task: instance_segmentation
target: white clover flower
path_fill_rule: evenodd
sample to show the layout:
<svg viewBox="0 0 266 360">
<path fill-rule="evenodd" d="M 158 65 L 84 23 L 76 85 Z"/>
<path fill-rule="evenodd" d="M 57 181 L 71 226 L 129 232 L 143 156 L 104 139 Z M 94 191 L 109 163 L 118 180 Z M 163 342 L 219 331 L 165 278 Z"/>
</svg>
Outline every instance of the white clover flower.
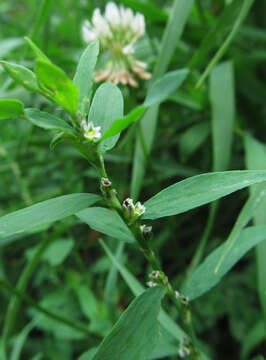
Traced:
<svg viewBox="0 0 266 360">
<path fill-rule="evenodd" d="M 84 137 L 90 141 L 94 141 L 100 138 L 101 136 L 101 128 L 102 127 L 98 126 L 95 127 L 92 122 L 89 122 L 87 125 L 87 122 L 83 119 L 81 123 L 81 126 L 83 130 Z"/>
<path fill-rule="evenodd" d="M 135 77 L 146 80 L 152 75 L 144 70 L 147 64 L 134 59 L 135 47 L 136 42 L 145 34 L 145 19 L 143 15 L 139 13 L 134 14 L 130 8 L 119 7 L 113 2 L 107 2 L 103 16 L 98 8 L 94 10 L 91 22 L 87 20 L 83 23 L 82 30 L 83 38 L 86 43 L 98 39 L 103 50 L 108 51 L 110 55 L 103 68 L 95 73 L 95 81 L 109 81 L 116 84 L 120 83 L 124 85 L 130 85 L 137 88 L 138 84 Z"/>
<path fill-rule="evenodd" d="M 108 21 L 112 28 L 113 26 L 114 28 L 120 25 L 121 21 L 120 11 L 119 10 L 117 6 L 114 2 L 108 2 L 105 9 L 105 17 Z"/>
<path fill-rule="evenodd" d="M 135 215 L 140 216 L 146 211 L 146 207 L 143 205 L 138 201 L 135 205 L 135 207 L 134 211 Z"/>
</svg>

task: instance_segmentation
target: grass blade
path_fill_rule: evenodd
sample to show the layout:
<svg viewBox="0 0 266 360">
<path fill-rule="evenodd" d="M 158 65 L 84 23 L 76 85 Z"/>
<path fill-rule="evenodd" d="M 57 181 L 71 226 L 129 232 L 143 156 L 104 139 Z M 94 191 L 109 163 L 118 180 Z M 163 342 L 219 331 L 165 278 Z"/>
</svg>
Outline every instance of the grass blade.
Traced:
<svg viewBox="0 0 266 360">
<path fill-rule="evenodd" d="M 199 80 L 196 85 L 196 88 L 200 87 L 201 85 L 209 74 L 212 69 L 225 53 L 234 39 L 242 24 L 248 14 L 250 9 L 254 2 L 254 0 L 244 0 L 243 3 L 242 7 L 236 20 L 230 33 L 227 37 L 222 45 L 216 53 L 206 68 L 204 72 L 201 76 Z"/>
<path fill-rule="evenodd" d="M 170 12 L 170 16 L 163 37 L 157 63 L 154 70 L 151 84 L 165 73 L 176 48 L 178 42 L 181 36 L 188 18 L 194 0 L 175 0 L 172 8 Z M 131 187 L 131 197 L 135 199 L 138 197 L 145 172 L 146 162 L 146 157 L 142 145 L 140 137 L 138 135 L 135 149 Z M 150 153 L 155 134 L 157 122 L 158 111 L 159 107 L 158 105 L 154 105 L 144 115 L 140 122 L 140 128 L 142 133 L 145 137 L 145 146 L 148 155 Z"/>
</svg>

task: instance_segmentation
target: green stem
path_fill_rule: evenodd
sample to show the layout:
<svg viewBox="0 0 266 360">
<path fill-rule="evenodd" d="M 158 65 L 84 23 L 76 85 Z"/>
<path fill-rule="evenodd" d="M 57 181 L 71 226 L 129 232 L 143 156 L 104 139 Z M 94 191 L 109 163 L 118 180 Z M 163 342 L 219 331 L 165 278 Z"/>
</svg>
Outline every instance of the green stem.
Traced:
<svg viewBox="0 0 266 360">
<path fill-rule="evenodd" d="M 169 296 L 171 297 L 178 308 L 183 328 L 189 334 L 193 350 L 190 358 L 197 359 L 199 355 L 197 348 L 197 342 L 193 327 L 190 308 L 188 304 L 185 304 L 181 296 L 177 297 L 174 290 L 167 277 L 164 273 L 154 252 L 151 248 L 149 242 L 142 233 L 140 226 L 140 221 L 137 219 L 134 221 L 129 217 L 122 207 L 118 198 L 117 197 L 116 192 L 112 185 L 105 187 L 101 185 L 101 190 L 106 201 L 108 207 L 118 212 L 125 224 L 133 234 L 140 248 L 148 262 L 150 263 L 154 271 L 158 271 L 160 274 L 160 285 L 164 286 Z M 102 177 L 108 178 L 102 155 L 96 152 L 96 160 L 94 165 L 98 171 L 99 176 Z M 87 161 L 91 162 L 89 157 Z"/>
</svg>

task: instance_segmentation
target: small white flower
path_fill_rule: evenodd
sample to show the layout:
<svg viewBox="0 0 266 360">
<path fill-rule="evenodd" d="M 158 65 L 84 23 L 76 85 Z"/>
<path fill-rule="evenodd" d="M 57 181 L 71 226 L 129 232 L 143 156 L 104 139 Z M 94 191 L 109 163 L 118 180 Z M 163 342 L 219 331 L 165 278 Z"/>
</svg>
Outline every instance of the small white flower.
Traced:
<svg viewBox="0 0 266 360">
<path fill-rule="evenodd" d="M 108 21 L 111 26 L 115 28 L 115 27 L 119 26 L 121 21 L 120 12 L 117 6 L 114 2 L 108 2 L 105 9 L 105 17 Z"/>
<path fill-rule="evenodd" d="M 105 177 L 101 178 L 101 183 L 103 187 L 110 187 L 112 183 L 108 178 L 103 178 Z"/>
<path fill-rule="evenodd" d="M 138 201 L 135 205 L 135 207 L 134 211 L 135 215 L 140 216 L 146 211 L 146 207 L 143 205 Z"/>
<path fill-rule="evenodd" d="M 100 138 L 101 136 L 101 127 L 99 126 L 94 127 L 93 123 L 91 122 L 90 122 L 87 124 L 85 120 L 82 120 L 81 125 L 83 129 L 84 133 L 84 137 L 90 141 L 94 141 Z"/>
<path fill-rule="evenodd" d="M 188 297 L 184 296 L 181 297 L 181 301 L 184 305 L 188 305 L 189 304 L 189 300 Z"/>
<path fill-rule="evenodd" d="M 134 210 L 135 208 L 133 201 L 131 198 L 128 198 L 123 201 L 123 205 L 130 213 L 130 210 Z"/>
<path fill-rule="evenodd" d="M 90 42 L 96 39 L 97 39 L 97 34 L 92 26 L 88 20 L 86 20 L 83 24 L 82 28 L 82 32 L 83 38 L 85 42 Z"/>
<path fill-rule="evenodd" d="M 145 225 L 141 225 L 140 228 L 143 235 L 145 235 L 150 234 L 152 230 L 152 226 L 148 226 L 144 224 Z"/>
<path fill-rule="evenodd" d="M 143 15 L 138 13 L 137 13 L 132 22 L 132 28 L 137 38 L 138 38 L 144 35 L 145 31 L 145 19 Z"/>
<path fill-rule="evenodd" d="M 152 271 L 152 273 L 148 276 L 153 279 L 158 279 L 160 275 L 160 272 L 158 271 Z"/>
<path fill-rule="evenodd" d="M 92 19 L 92 23 L 94 26 L 98 35 L 99 36 L 108 37 L 112 37 L 112 33 L 111 32 L 108 23 L 105 19 L 101 14 L 99 8 L 96 8 L 93 13 Z"/>
<path fill-rule="evenodd" d="M 190 355 L 190 350 L 186 347 L 184 346 L 180 348 L 178 353 L 179 357 L 184 358 Z"/>
<path fill-rule="evenodd" d="M 179 291 L 175 290 L 174 293 L 175 298 L 177 299 L 181 296 L 180 295 Z"/>
<path fill-rule="evenodd" d="M 126 10 L 122 5 L 120 8 L 121 19 L 122 25 L 124 28 L 129 27 L 131 27 L 132 22 L 134 18 L 134 16 L 133 12 L 130 8 L 126 8 Z"/>
<path fill-rule="evenodd" d="M 150 287 L 155 287 L 157 284 L 151 281 L 149 281 L 148 283 L 147 281 L 147 286 Z"/>
</svg>

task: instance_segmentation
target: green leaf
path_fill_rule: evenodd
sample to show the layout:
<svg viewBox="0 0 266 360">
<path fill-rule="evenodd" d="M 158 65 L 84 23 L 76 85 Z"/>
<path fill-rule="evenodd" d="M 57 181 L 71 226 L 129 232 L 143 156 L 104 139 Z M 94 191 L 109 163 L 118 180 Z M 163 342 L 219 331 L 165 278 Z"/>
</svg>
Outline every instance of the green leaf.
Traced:
<svg viewBox="0 0 266 360">
<path fill-rule="evenodd" d="M 78 89 L 74 83 L 69 79 L 63 70 L 53 64 L 37 58 L 35 69 L 36 74 L 39 85 L 46 91 L 49 90 L 50 93 L 59 104 L 69 112 L 72 116 L 76 116 L 76 114 L 78 103 Z"/>
<path fill-rule="evenodd" d="M 143 293 L 145 289 L 136 277 L 120 262 L 116 258 L 106 244 L 100 239 L 100 243 L 103 248 L 105 252 L 112 262 L 117 268 L 123 278 L 131 290 L 134 295 L 137 296 Z M 187 335 L 183 331 L 169 315 L 162 309 L 159 315 L 159 321 L 164 328 L 175 338 L 180 342 Z"/>
<path fill-rule="evenodd" d="M 202 174 L 184 180 L 170 186 L 160 192 L 145 202 L 146 210 L 142 218 L 153 219 L 179 214 L 208 203 L 230 194 L 236 191 L 256 183 L 259 183 L 266 180 L 266 171 L 260 170 L 262 171 L 239 171 L 217 172 Z"/>
<path fill-rule="evenodd" d="M 28 120 L 29 120 L 35 125 L 45 129 L 62 131 L 72 137 L 75 137 L 75 135 L 72 128 L 68 123 L 54 115 L 46 112 L 41 111 L 37 109 L 31 108 L 27 108 L 29 109 L 25 109 L 25 113 Z"/>
<path fill-rule="evenodd" d="M 246 134 L 244 138 L 245 142 L 245 147 L 246 165 L 249 170 L 266 169 L 266 145 L 258 141 L 251 136 Z M 257 270 L 258 286 L 258 291 L 260 300 L 264 315 L 264 323 L 266 320 L 266 276 L 265 272 L 266 264 L 266 240 L 257 246 L 256 250 Z M 254 225 L 266 225 L 266 201 L 265 196 L 263 200 L 256 210 L 254 214 Z M 257 185 L 250 189 L 252 197 L 262 186 L 261 185 Z M 266 185 L 264 188 L 266 193 Z"/>
<path fill-rule="evenodd" d="M 79 96 L 78 109 L 81 113 L 84 118 L 88 113 L 89 107 L 89 103 L 91 99 L 94 70 L 97 60 L 99 52 L 99 44 L 98 40 L 90 43 L 87 47 L 81 56 L 73 81 L 79 90 Z"/>
<path fill-rule="evenodd" d="M 161 103 L 169 97 L 177 88 L 181 86 L 188 74 L 188 69 L 182 69 L 174 71 L 167 73 L 152 84 L 151 88 L 149 90 L 146 98 L 143 105 L 146 106 L 150 106 Z"/>
<path fill-rule="evenodd" d="M 199 48 L 195 52 L 189 64 L 189 68 L 194 68 L 197 66 L 204 64 L 204 60 L 207 61 L 209 53 L 215 48 L 220 46 L 224 38 L 228 35 L 232 28 L 242 6 L 243 0 L 233 0 L 229 5 L 225 6 L 223 11 L 212 25 L 209 30 L 206 34 L 201 42 Z"/>
<path fill-rule="evenodd" d="M 111 83 L 103 83 L 97 90 L 93 98 L 89 113 L 88 120 L 89 122 L 93 122 L 94 126 L 101 126 L 101 133 L 104 134 L 111 126 L 116 119 L 123 117 L 123 97 L 121 92 L 117 86 Z M 104 153 L 104 152 L 113 148 L 117 141 L 119 137 L 119 135 L 114 136 L 114 137 L 106 139 L 100 143 L 99 148 L 100 152 Z"/>
<path fill-rule="evenodd" d="M 224 249 L 219 260 L 215 269 L 216 274 L 219 271 L 222 264 L 225 259 L 229 254 L 236 241 L 241 231 L 248 223 L 252 218 L 259 205 L 265 200 L 266 194 L 266 183 L 262 183 L 256 187 L 256 191 L 252 194 L 246 202 L 238 216 L 233 228 L 231 231 L 229 236 L 224 245 Z"/>
<path fill-rule="evenodd" d="M 31 71 L 25 67 L 24 66 L 11 63 L 4 61 L 0 61 L 0 63 L 3 67 L 6 72 L 8 73 L 11 78 L 20 84 L 27 89 L 31 91 L 38 92 L 40 90 L 37 82 L 36 75 Z"/>
<path fill-rule="evenodd" d="M 130 112 L 129 114 L 122 118 L 116 119 L 111 126 L 104 134 L 100 139 L 99 143 L 100 142 L 117 134 L 118 134 L 125 129 L 134 122 L 138 121 L 142 116 L 146 110 L 148 108 L 144 106 L 140 106 Z"/>
<path fill-rule="evenodd" d="M 179 42 L 187 21 L 194 1 L 192 0 L 175 0 L 169 12 L 171 15 L 168 19 L 167 25 L 164 31 L 163 38 L 151 81 L 153 82 L 162 76 L 166 72 L 172 57 L 175 53 L 176 47 Z M 146 161 L 146 157 L 143 149 L 141 137 L 138 136 L 135 149 L 131 187 L 131 196 L 133 199 L 137 199 L 140 191 L 144 175 L 145 175 Z M 156 130 L 159 106 L 155 105 L 148 110 L 140 121 L 140 132 L 145 140 L 146 153 L 149 154 L 151 150 Z"/>
<path fill-rule="evenodd" d="M 24 113 L 24 107 L 23 103 L 18 100 L 12 99 L 0 99 L 0 120 L 5 119 L 16 118 L 18 117 Z"/>
<path fill-rule="evenodd" d="M 199 122 L 201 123 L 197 123 L 186 130 L 179 138 L 179 145 L 181 156 L 182 159 L 186 161 L 188 157 L 192 155 L 204 142 L 208 136 L 210 132 L 210 127 L 209 123 L 205 122 Z"/>
<path fill-rule="evenodd" d="M 24 233 L 43 224 L 52 223 L 74 214 L 100 200 L 99 195 L 78 193 L 58 197 L 38 203 L 29 207 L 19 210 L 4 216 L 0 217 L 0 237 L 7 237 L 14 234 Z"/>
<path fill-rule="evenodd" d="M 46 62 L 51 63 L 51 61 L 49 59 L 35 43 L 28 37 L 24 37 L 24 38 L 28 44 L 31 48 L 36 57 L 41 59 Z"/>
<path fill-rule="evenodd" d="M 231 250 L 229 255 L 225 259 L 218 273 L 214 272 L 218 261 L 225 249 L 225 243 L 220 246 L 209 255 L 199 267 L 195 269 L 185 286 L 184 293 L 191 300 L 195 299 L 204 294 L 219 282 L 222 278 L 238 261 L 242 257 L 253 247 L 255 246 L 266 238 L 266 226 L 258 226 L 254 227 L 250 227 L 243 230 L 240 234 L 234 246 Z"/>
<path fill-rule="evenodd" d="M 242 343 L 241 355 L 241 359 L 247 359 L 251 352 L 252 351 L 261 343 L 266 339 L 265 326 L 265 322 L 261 319 L 250 329 L 249 329 L 247 334 L 244 337 Z"/>
<path fill-rule="evenodd" d="M 133 235 L 123 221 L 119 215 L 115 212 L 111 210 L 105 208 L 97 207 L 87 209 L 83 210 L 77 213 L 76 216 L 86 223 L 93 229 L 121 241 L 125 242 L 129 242 L 131 243 L 135 241 L 135 239 Z"/>
<path fill-rule="evenodd" d="M 64 261 L 70 253 L 73 248 L 75 243 L 72 239 L 57 239 L 54 243 L 53 242 L 44 253 L 43 256 L 43 260 L 45 260 L 52 266 L 57 266 L 63 263 Z"/>
<path fill-rule="evenodd" d="M 123 313 L 110 332 L 100 345 L 96 354 L 93 358 L 93 360 L 146 360 L 148 355 L 152 352 L 159 334 L 158 319 L 157 321 L 161 305 L 161 300 L 165 291 L 162 287 L 157 286 L 147 290 L 135 299 Z"/>
<path fill-rule="evenodd" d="M 65 133 L 63 132 L 59 132 L 61 133 L 57 133 L 53 138 L 51 141 L 49 146 L 51 151 L 54 150 L 57 145 L 60 141 L 64 139 L 65 135 Z"/>
<path fill-rule="evenodd" d="M 212 70 L 210 78 L 210 98 L 212 110 L 212 128 L 213 142 L 214 162 L 213 171 L 224 171 L 228 169 L 231 153 L 232 144 L 235 113 L 234 94 L 234 75 L 232 62 L 228 61 L 220 64 Z"/>
<path fill-rule="evenodd" d="M 78 359 L 79 360 L 93 360 L 93 358 L 96 353 L 98 348 L 96 347 L 94 347 L 92 348 L 81 355 Z"/>
</svg>

